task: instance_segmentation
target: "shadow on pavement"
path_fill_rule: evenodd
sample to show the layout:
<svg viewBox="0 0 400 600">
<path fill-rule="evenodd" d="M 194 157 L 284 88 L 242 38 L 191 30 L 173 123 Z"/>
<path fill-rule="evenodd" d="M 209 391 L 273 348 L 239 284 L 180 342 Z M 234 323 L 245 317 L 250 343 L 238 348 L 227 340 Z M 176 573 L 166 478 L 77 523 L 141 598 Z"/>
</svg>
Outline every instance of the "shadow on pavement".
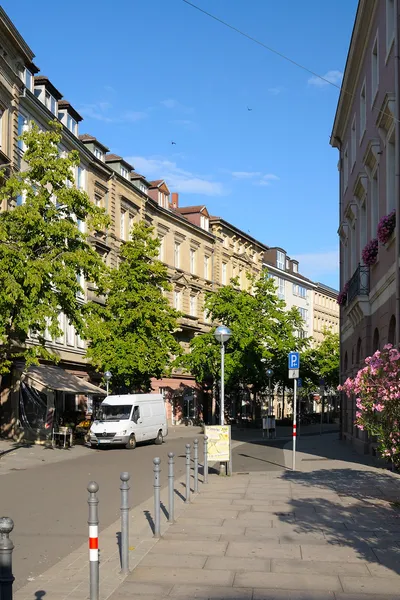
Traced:
<svg viewBox="0 0 400 600">
<path fill-rule="evenodd" d="M 146 510 L 144 511 L 143 511 L 146 518 L 150 526 L 152 532 L 154 535 L 155 530 L 155 526 L 153 518 L 150 512 L 151 511 Z"/>
<path fill-rule="evenodd" d="M 248 455 L 243 453 L 237 453 L 237 455 L 242 457 L 263 462 L 272 465 L 280 467 L 283 469 L 287 469 L 289 468 L 284 465 L 273 461 L 271 461 L 261 458 L 257 457 Z"/>
<path fill-rule="evenodd" d="M 351 548 L 357 557 L 368 562 L 371 569 L 375 569 L 378 576 L 388 574 L 384 567 L 400 575 L 400 481 L 389 474 L 350 469 L 317 470 L 310 473 L 305 473 L 285 471 L 282 475 L 282 479 L 297 484 L 293 489 L 293 496 L 299 496 L 289 500 L 294 514 L 278 514 L 280 521 L 290 524 L 297 533 L 323 533 L 328 542 L 334 546 Z M 304 493 L 298 484 L 310 489 L 310 497 L 302 497 Z"/>
</svg>

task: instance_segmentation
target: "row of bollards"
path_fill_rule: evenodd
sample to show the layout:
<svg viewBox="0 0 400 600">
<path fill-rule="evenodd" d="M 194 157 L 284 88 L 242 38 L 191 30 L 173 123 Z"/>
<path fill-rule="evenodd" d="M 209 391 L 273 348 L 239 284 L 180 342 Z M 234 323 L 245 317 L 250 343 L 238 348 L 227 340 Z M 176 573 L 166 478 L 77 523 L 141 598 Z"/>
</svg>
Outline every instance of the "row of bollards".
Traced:
<svg viewBox="0 0 400 600">
<path fill-rule="evenodd" d="M 99 501 L 97 493 L 99 489 L 97 482 L 91 481 L 86 488 L 89 493 L 88 502 L 89 513 L 88 517 L 89 541 L 90 600 L 99 600 L 99 522 L 98 507 Z M 13 521 L 7 517 L 1 517 L 0 522 L 0 600 L 12 600 L 13 592 L 12 554 L 14 546 L 10 538 L 10 534 L 14 527 Z M 129 571 L 129 512 L 130 508 L 129 497 L 129 473 L 124 472 L 120 474 L 121 503 L 120 508 L 121 527 L 120 538 L 121 573 L 126 575 Z M 160 537 L 161 507 L 160 491 L 161 487 L 160 479 L 161 465 L 161 459 L 157 457 L 153 461 L 154 483 L 154 537 Z M 174 523 L 174 453 L 170 452 L 168 456 L 168 523 Z M 186 474 L 186 489 L 185 502 L 190 503 L 191 481 L 191 444 L 186 444 L 185 460 Z M 195 494 L 199 492 L 199 471 L 198 442 L 196 438 L 193 445 L 194 481 L 193 489 Z M 203 484 L 208 484 L 208 438 L 204 437 L 204 461 Z"/>
</svg>

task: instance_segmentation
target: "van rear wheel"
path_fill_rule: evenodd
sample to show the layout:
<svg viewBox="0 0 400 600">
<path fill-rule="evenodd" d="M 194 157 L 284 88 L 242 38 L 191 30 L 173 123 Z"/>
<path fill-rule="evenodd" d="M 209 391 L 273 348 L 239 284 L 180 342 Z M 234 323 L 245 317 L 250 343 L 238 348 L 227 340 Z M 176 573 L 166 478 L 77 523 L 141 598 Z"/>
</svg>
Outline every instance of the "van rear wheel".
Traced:
<svg viewBox="0 0 400 600">
<path fill-rule="evenodd" d="M 125 449 L 132 449 L 132 450 L 136 448 L 136 439 L 134 434 L 131 434 L 131 435 L 128 442 L 125 447 L 127 448 Z"/>
<path fill-rule="evenodd" d="M 157 445 L 161 445 L 163 442 L 163 435 L 161 430 L 160 430 L 155 440 L 155 444 Z"/>
</svg>

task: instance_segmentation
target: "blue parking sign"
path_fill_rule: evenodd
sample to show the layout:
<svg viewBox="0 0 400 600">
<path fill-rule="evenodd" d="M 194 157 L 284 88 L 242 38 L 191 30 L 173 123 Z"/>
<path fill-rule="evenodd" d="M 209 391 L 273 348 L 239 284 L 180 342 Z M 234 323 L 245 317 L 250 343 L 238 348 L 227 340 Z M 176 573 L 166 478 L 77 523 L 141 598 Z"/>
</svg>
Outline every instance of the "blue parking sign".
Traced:
<svg viewBox="0 0 400 600">
<path fill-rule="evenodd" d="M 288 366 L 289 370 L 299 369 L 300 367 L 300 357 L 299 352 L 290 352 L 288 356 Z"/>
<path fill-rule="evenodd" d="M 297 387 L 300 388 L 302 387 L 302 380 L 303 379 L 299 378 L 297 380 Z"/>
</svg>

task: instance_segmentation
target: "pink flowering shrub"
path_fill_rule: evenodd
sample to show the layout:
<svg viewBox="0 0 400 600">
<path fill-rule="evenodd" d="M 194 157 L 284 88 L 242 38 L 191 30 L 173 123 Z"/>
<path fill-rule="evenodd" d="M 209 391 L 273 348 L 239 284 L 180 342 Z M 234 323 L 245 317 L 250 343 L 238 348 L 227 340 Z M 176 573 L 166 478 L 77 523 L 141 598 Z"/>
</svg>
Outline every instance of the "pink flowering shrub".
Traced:
<svg viewBox="0 0 400 600">
<path fill-rule="evenodd" d="M 361 430 L 366 430 L 370 436 L 377 436 L 379 444 L 379 451 L 381 456 L 389 458 L 396 467 L 400 466 L 400 352 L 390 344 L 384 347 L 382 352 L 378 350 L 372 356 L 365 359 L 365 367 L 359 370 L 354 379 L 348 378 L 343 385 L 337 388 L 345 393 L 349 397 L 356 395 L 356 416 L 355 425 Z"/>
<path fill-rule="evenodd" d="M 338 294 L 337 299 L 337 304 L 340 306 L 345 306 L 347 301 L 347 295 L 349 286 L 349 282 L 347 282 L 344 286 L 341 292 Z"/>
<path fill-rule="evenodd" d="M 395 228 L 396 224 L 396 214 L 394 209 L 392 212 L 385 216 L 380 219 L 378 226 L 377 233 L 378 239 L 381 244 L 386 244 L 389 240 Z"/>
<path fill-rule="evenodd" d="M 362 251 L 362 257 L 364 264 L 368 266 L 372 266 L 376 262 L 378 254 L 378 239 L 375 238 L 369 241 L 366 245 Z"/>
</svg>

